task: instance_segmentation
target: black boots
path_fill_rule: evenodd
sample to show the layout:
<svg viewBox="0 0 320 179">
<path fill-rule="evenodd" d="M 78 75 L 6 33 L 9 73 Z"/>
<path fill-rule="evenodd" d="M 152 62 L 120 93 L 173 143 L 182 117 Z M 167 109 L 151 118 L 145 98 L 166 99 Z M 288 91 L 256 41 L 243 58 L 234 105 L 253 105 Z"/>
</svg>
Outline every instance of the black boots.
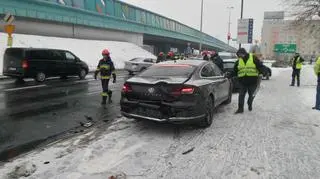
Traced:
<svg viewBox="0 0 320 179">
<path fill-rule="evenodd" d="M 106 104 L 107 97 L 105 95 L 104 97 L 103 95 L 101 104 L 104 105 Z"/>
<path fill-rule="evenodd" d="M 245 111 L 243 109 L 239 109 L 234 113 L 237 114 L 241 114 Z"/>
</svg>

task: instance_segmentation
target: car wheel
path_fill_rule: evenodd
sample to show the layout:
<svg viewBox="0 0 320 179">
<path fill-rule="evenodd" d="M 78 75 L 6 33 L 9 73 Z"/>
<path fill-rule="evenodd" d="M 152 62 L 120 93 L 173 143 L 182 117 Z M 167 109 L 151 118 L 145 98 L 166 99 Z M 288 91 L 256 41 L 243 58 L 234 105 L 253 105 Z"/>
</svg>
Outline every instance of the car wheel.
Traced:
<svg viewBox="0 0 320 179">
<path fill-rule="evenodd" d="M 223 104 L 225 104 L 226 105 L 231 103 L 232 101 L 232 91 L 234 90 L 233 86 L 231 89 L 229 89 L 228 99 L 226 101 L 225 100 Z"/>
<path fill-rule="evenodd" d="M 79 77 L 81 80 L 85 79 L 86 75 L 87 75 L 87 71 L 85 69 L 81 69 L 79 73 Z"/>
<path fill-rule="evenodd" d="M 204 128 L 211 126 L 211 125 L 213 121 L 213 113 L 214 109 L 213 100 L 211 96 L 210 95 L 206 101 L 206 114 L 205 118 L 201 121 L 200 126 L 202 127 L 206 127 Z"/>
<path fill-rule="evenodd" d="M 44 82 L 46 80 L 46 76 L 45 73 L 41 72 L 38 72 L 35 78 L 36 81 L 39 82 Z"/>
</svg>

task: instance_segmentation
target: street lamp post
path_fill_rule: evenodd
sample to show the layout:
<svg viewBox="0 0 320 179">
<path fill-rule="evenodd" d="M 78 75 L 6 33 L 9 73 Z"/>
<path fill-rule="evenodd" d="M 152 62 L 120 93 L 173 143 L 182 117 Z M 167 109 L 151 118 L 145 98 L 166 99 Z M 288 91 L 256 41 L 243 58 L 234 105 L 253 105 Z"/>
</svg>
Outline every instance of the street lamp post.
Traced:
<svg viewBox="0 0 320 179">
<path fill-rule="evenodd" d="M 228 44 L 229 46 L 231 35 L 230 31 L 231 19 L 231 10 L 235 8 L 231 6 L 232 7 L 227 7 L 229 10 L 229 16 L 228 29 L 228 36 L 227 34 L 228 38 Z"/>
<path fill-rule="evenodd" d="M 204 2 L 205 1 L 201 0 L 201 13 L 200 28 L 200 38 L 199 49 L 199 53 L 201 53 L 202 45 L 203 38 L 202 35 L 203 21 L 203 8 Z"/>
<path fill-rule="evenodd" d="M 241 0 L 241 14 L 240 19 L 243 19 L 243 12 L 244 0 Z M 241 43 L 239 43 L 239 50 L 241 47 Z"/>
</svg>

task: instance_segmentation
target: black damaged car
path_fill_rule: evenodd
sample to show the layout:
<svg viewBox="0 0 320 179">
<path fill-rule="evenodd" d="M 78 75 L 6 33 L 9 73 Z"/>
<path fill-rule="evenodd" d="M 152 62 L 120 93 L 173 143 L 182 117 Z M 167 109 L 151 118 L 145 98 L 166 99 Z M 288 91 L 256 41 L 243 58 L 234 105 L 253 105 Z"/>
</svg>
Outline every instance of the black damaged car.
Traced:
<svg viewBox="0 0 320 179">
<path fill-rule="evenodd" d="M 232 84 L 228 78 L 224 76 L 218 67 L 211 62 L 196 60 L 179 60 L 177 61 L 168 61 L 153 65 L 143 72 L 138 75 L 127 80 L 123 86 L 121 100 L 120 102 L 122 115 L 129 118 L 151 120 L 160 122 L 181 123 L 190 123 L 198 122 L 200 126 L 207 127 L 211 125 L 214 117 L 214 109 L 221 104 L 227 104 L 231 103 L 232 95 Z"/>
</svg>

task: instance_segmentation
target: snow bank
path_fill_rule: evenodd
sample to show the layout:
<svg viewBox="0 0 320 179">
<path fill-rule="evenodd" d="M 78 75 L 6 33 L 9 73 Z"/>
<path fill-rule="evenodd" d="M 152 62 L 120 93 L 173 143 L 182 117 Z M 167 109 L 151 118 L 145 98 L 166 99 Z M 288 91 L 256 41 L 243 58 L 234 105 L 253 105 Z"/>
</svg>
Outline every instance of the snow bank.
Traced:
<svg viewBox="0 0 320 179">
<path fill-rule="evenodd" d="M 90 69 L 95 69 L 97 62 L 101 57 L 101 53 L 102 49 L 107 48 L 110 50 L 112 58 L 114 62 L 117 69 L 124 68 L 124 62 L 136 57 L 156 58 L 155 56 L 147 51 L 136 45 L 131 43 L 124 42 L 108 41 L 86 40 L 66 38 L 51 37 L 43 36 L 28 35 L 18 34 L 13 34 L 13 47 L 22 47 L 45 48 L 50 48 L 70 50 L 82 60 L 88 63 Z M 2 42 L 0 45 L 0 58 L 1 56 L 0 65 L 0 74 L 2 74 L 2 70 L 3 60 L 2 61 L 3 54 L 6 48 L 6 44 L 7 34 L 3 33 L 0 33 L 0 38 Z"/>
</svg>

